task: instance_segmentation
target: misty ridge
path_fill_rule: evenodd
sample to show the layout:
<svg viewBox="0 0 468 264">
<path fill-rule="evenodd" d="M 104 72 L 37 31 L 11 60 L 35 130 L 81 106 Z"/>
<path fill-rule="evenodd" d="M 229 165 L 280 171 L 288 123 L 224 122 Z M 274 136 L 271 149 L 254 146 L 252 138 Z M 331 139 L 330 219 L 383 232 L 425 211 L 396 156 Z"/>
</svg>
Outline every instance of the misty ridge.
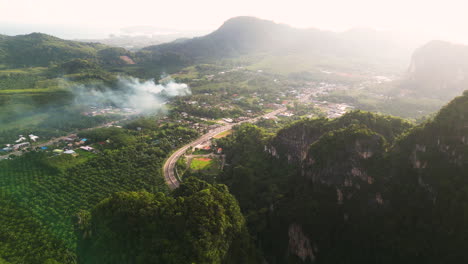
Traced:
<svg viewBox="0 0 468 264">
<path fill-rule="evenodd" d="M 188 85 L 184 83 L 178 83 L 169 77 L 162 78 L 160 82 L 156 83 L 154 79 L 142 80 L 132 77 L 128 77 L 118 76 L 116 84 L 112 86 L 100 84 L 83 84 L 71 86 L 71 91 L 74 97 L 75 104 L 82 106 L 111 106 L 121 108 L 132 108 L 140 112 L 145 112 L 164 111 L 164 106 L 169 98 L 179 96 L 190 95 L 191 91 Z"/>
</svg>

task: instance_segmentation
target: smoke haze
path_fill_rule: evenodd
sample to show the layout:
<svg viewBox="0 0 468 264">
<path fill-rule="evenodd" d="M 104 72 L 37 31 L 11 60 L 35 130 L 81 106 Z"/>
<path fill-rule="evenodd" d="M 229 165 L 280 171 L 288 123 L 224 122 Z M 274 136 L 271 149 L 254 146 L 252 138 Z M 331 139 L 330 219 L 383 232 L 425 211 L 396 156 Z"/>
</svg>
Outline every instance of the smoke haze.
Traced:
<svg viewBox="0 0 468 264">
<path fill-rule="evenodd" d="M 97 106 L 111 105 L 115 107 L 124 108 L 133 108 L 139 111 L 149 111 L 162 110 L 166 101 L 172 97 L 192 94 L 189 87 L 186 83 L 178 83 L 171 79 L 162 83 L 156 84 L 154 79 L 144 81 L 131 77 L 119 77 L 116 87 L 108 87 L 81 85 L 72 87 L 72 91 L 75 96 L 75 102 L 80 105 Z"/>
</svg>

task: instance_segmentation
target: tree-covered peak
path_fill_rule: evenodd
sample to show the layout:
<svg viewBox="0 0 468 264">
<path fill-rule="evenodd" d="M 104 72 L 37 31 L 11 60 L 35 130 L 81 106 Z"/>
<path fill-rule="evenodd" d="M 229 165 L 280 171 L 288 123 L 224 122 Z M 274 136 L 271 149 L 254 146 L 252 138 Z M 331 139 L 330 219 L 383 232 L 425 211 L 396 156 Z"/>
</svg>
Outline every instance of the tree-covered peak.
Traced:
<svg viewBox="0 0 468 264">
<path fill-rule="evenodd" d="M 123 192 L 114 194 L 100 203 L 89 213 L 82 211 L 76 216 L 76 231 L 79 239 L 78 248 L 78 255 L 80 262 L 85 263 L 220 263 L 226 260 L 229 251 L 239 250 L 247 245 L 237 245 L 233 246 L 234 242 L 246 236 L 245 221 L 236 200 L 229 192 L 226 187 L 208 184 L 200 180 L 189 178 L 181 184 L 180 189 L 168 196 L 162 193 L 154 194 L 143 192 Z"/>
<path fill-rule="evenodd" d="M 61 41 L 61 39 L 54 36 L 43 33 L 38 32 L 34 32 L 32 33 L 23 35 L 19 35 L 12 37 L 15 38 L 17 40 L 31 40 L 36 41 L 40 40 L 45 41 Z"/>
<path fill-rule="evenodd" d="M 457 129 L 468 128 L 468 90 L 465 90 L 462 95 L 455 98 L 448 104 L 441 109 L 435 117 L 433 122 L 440 125 L 440 126 L 444 126 L 447 130 L 453 129 Z"/>
</svg>

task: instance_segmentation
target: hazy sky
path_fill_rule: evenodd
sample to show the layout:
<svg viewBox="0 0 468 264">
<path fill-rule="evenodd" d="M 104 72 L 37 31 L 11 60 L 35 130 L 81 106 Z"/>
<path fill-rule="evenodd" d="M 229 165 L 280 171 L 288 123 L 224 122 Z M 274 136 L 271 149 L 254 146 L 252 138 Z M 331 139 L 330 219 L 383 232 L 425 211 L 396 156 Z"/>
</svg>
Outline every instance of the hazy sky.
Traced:
<svg viewBox="0 0 468 264">
<path fill-rule="evenodd" d="M 0 24 L 10 23 L 37 24 L 71 25 L 83 27 L 111 27 L 115 28 L 139 25 L 149 25 L 169 28 L 197 30 L 209 30 L 217 28 L 228 18 L 241 15 L 249 15 L 284 23 L 297 27 L 314 27 L 323 29 L 342 30 L 353 27 L 364 26 L 382 29 L 390 29 L 424 31 L 453 41 L 468 42 L 468 0 L 322 0 L 189 0 L 73 0 L 0 0 Z"/>
</svg>

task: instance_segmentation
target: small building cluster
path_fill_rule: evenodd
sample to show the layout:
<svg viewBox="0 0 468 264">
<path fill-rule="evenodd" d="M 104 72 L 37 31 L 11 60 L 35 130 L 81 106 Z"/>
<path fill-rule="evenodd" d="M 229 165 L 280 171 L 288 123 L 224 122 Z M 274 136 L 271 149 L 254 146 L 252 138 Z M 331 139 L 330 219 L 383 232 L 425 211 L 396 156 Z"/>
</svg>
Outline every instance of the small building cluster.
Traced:
<svg viewBox="0 0 468 264">
<path fill-rule="evenodd" d="M 26 140 L 28 140 L 25 136 L 21 135 L 19 135 L 17 140 L 16 140 L 13 142 L 17 144 L 6 144 L 5 147 L 0 149 L 0 153 L 2 153 L 14 151 L 18 151 L 26 148 L 31 146 L 31 142 L 36 142 L 39 138 L 40 137 L 33 134 L 29 134 L 31 135 L 28 135 L 29 141 Z"/>
<path fill-rule="evenodd" d="M 131 108 L 120 108 L 109 106 L 101 108 L 102 107 L 91 106 L 88 111 L 83 112 L 80 114 L 87 116 L 92 116 L 107 115 L 111 114 L 128 115 L 138 114 L 138 110 Z"/>
<path fill-rule="evenodd" d="M 79 154 L 75 151 L 78 149 L 90 152 L 96 152 L 96 150 L 92 147 L 88 145 L 87 146 L 88 140 L 87 138 L 79 138 L 79 137 L 75 135 L 71 135 L 68 137 L 64 138 L 57 143 L 52 151 L 54 153 L 58 155 L 62 154 L 66 154 L 76 156 Z"/>
</svg>

